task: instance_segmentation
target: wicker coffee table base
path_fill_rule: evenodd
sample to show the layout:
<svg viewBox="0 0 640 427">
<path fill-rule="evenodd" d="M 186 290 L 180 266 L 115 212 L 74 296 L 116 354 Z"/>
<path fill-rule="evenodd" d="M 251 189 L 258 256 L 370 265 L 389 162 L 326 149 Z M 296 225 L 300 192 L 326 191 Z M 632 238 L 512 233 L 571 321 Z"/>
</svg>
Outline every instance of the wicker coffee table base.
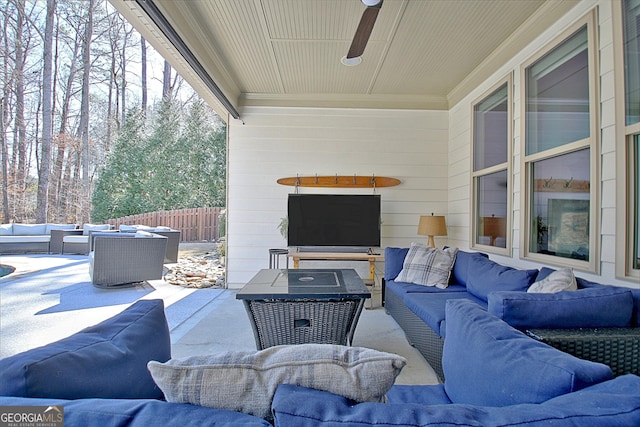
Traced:
<svg viewBox="0 0 640 427">
<path fill-rule="evenodd" d="M 258 350 L 278 345 L 314 343 L 350 345 L 360 313 L 364 304 L 365 299 L 342 299 L 338 300 L 243 300 L 253 329 Z"/>
</svg>

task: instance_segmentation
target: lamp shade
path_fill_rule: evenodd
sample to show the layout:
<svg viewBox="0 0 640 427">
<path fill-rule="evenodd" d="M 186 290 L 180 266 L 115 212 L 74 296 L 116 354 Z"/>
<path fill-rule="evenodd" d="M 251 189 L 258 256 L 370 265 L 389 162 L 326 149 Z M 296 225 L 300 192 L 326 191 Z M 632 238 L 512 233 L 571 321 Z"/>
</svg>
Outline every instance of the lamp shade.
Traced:
<svg viewBox="0 0 640 427">
<path fill-rule="evenodd" d="M 436 216 L 432 215 L 430 216 L 421 216 L 419 221 L 418 230 L 418 235 L 424 235 L 428 236 L 428 245 L 434 248 L 435 244 L 433 237 L 436 236 L 447 236 L 447 231 L 445 217 L 443 216 Z"/>
<path fill-rule="evenodd" d="M 490 237 L 490 245 L 494 246 L 497 237 L 506 237 L 506 218 L 500 217 L 490 216 L 492 217 L 482 217 L 482 230 L 483 234 Z"/>
</svg>

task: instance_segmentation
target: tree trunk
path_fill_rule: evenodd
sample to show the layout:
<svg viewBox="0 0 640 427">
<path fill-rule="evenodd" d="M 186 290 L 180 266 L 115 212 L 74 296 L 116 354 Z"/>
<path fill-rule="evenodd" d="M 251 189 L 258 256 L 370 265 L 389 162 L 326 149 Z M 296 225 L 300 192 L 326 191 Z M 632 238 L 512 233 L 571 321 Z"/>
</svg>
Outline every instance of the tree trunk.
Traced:
<svg viewBox="0 0 640 427">
<path fill-rule="evenodd" d="M 76 65 L 78 60 L 81 44 L 80 32 L 76 30 L 69 69 L 69 73 L 66 80 L 66 85 L 60 109 L 60 121 L 57 138 L 56 137 L 57 150 L 53 167 L 53 173 L 52 184 L 49 188 L 55 189 L 56 198 L 50 197 L 52 203 L 49 207 L 54 207 L 58 215 L 58 221 L 63 222 L 74 222 L 75 218 L 69 216 L 66 210 L 68 198 L 68 181 L 63 180 L 63 169 L 65 161 L 65 157 L 70 155 L 69 152 L 73 137 L 68 127 L 71 106 L 71 102 L 73 98 L 74 83 L 78 69 Z"/>
<path fill-rule="evenodd" d="M 126 119 L 126 89 L 127 85 L 126 74 L 126 64 L 127 66 L 126 53 L 127 41 L 128 39 L 125 32 L 125 36 L 122 44 L 120 60 L 121 62 L 121 99 L 121 122 L 124 126 Z"/>
<path fill-rule="evenodd" d="M 146 114 L 147 104 L 147 59 L 146 43 L 145 39 L 141 36 L 141 79 L 142 101 L 141 109 L 144 115 Z"/>
<path fill-rule="evenodd" d="M 81 108 L 80 129 L 82 145 L 81 163 L 82 177 L 81 191 L 79 195 L 79 200 L 81 208 L 81 216 L 82 222 L 89 222 L 89 217 L 88 204 L 90 197 L 89 166 L 89 97 L 90 81 L 91 61 L 90 52 L 93 24 L 93 18 L 94 0 L 89 0 L 88 10 L 83 43 L 83 51 L 82 55 L 83 61 L 83 72 L 82 93 Z"/>
<path fill-rule="evenodd" d="M 52 65 L 54 18 L 56 6 L 56 0 L 47 0 L 47 8 L 44 40 L 42 96 L 42 141 L 41 158 L 38 179 L 36 218 L 36 222 L 47 222 L 47 213 L 48 191 L 51 163 L 52 116 Z"/>
<path fill-rule="evenodd" d="M 24 42 L 23 37 L 24 27 L 25 5 L 24 0 L 17 0 L 16 4 L 18 11 L 16 18 L 15 55 L 15 98 L 16 102 L 15 109 L 15 147 L 17 147 L 18 163 L 16 174 L 16 187 L 17 192 L 16 205 L 16 215 L 20 221 L 25 219 L 26 200 L 24 193 L 26 189 L 27 163 L 26 134 L 24 115 Z"/>
<path fill-rule="evenodd" d="M 171 66 L 165 59 L 164 64 L 163 81 L 163 85 L 162 96 L 164 100 L 171 98 Z"/>
<path fill-rule="evenodd" d="M 5 111 L 6 107 L 5 102 L 5 98 L 3 97 L 0 103 L 0 135 L 2 135 L 1 143 L 0 160 L 2 163 L 1 174 L 2 172 L 2 223 L 9 223 L 10 217 L 8 198 L 8 159 L 7 140 L 5 136 Z"/>
<path fill-rule="evenodd" d="M 8 151 L 8 142 L 6 130 L 9 119 L 9 99 L 11 95 L 11 77 L 9 59 L 9 55 L 3 55 L 2 72 L 2 82 L 4 86 L 0 103 L 0 142 L 1 146 L 0 155 L 0 160 L 2 163 L 2 223 L 9 223 L 11 218 L 11 213 L 9 209 L 9 173 L 8 168 L 9 164 Z M 8 1 L 5 5 L 3 25 L 3 48 L 5 52 L 9 52 L 9 42 L 8 31 L 10 9 Z"/>
</svg>

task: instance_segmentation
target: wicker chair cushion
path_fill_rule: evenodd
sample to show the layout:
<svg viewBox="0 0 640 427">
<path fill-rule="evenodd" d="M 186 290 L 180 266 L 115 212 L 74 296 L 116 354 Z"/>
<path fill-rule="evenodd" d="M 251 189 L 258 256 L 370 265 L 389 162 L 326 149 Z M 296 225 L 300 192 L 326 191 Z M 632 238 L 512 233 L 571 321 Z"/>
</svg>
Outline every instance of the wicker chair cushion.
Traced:
<svg viewBox="0 0 640 427">
<path fill-rule="evenodd" d="M 0 395 L 9 396 L 73 399 L 98 398 L 112 398 L 159 399 L 163 397 L 161 390 L 157 387 L 147 369 L 146 365 L 149 360 L 169 360 L 171 350 L 170 337 L 162 300 L 141 300 L 113 317 L 59 341 L 0 360 L 0 370 L 2 378 L 0 382 Z"/>
<path fill-rule="evenodd" d="M 161 231 L 174 231 L 170 227 L 164 226 L 160 226 L 154 227 L 142 225 L 119 225 L 119 232 L 130 233 L 134 233 L 138 231 L 154 232 Z"/>
<path fill-rule="evenodd" d="M 111 225 L 107 224 L 84 224 L 83 227 L 83 233 L 84 235 L 88 235 L 93 231 L 101 231 L 110 230 Z"/>
<path fill-rule="evenodd" d="M 19 224 L 13 223 L 13 234 L 16 235 L 32 236 L 35 235 L 46 235 L 46 224 Z"/>
<path fill-rule="evenodd" d="M 269 417 L 272 398 L 279 384 L 290 383 L 332 392 L 360 402 L 367 401 L 381 401 L 406 363 L 406 359 L 397 355 L 364 348 L 322 344 L 303 344 L 288 346 L 275 346 L 257 352 L 231 351 L 216 355 L 198 356 L 170 360 L 166 363 L 149 362 L 148 367 L 154 379 L 164 393 L 169 402 L 192 404 L 247 413 L 265 418 Z"/>
<path fill-rule="evenodd" d="M 410 248 L 404 260 L 402 271 L 398 275 L 396 281 L 411 283 L 428 286 L 435 286 L 443 289 L 447 287 L 458 249 L 454 248 L 439 249 L 433 248 L 417 243 L 412 243 Z"/>
<path fill-rule="evenodd" d="M 545 278 L 534 282 L 527 290 L 528 293 L 554 293 L 562 291 L 572 291 L 578 289 L 576 279 L 571 268 L 562 268 L 556 271 L 555 271 Z"/>
<path fill-rule="evenodd" d="M 527 403 L 540 403 L 563 394 L 570 393 L 612 378 L 613 374 L 609 366 L 580 359 L 532 339 L 489 313 L 474 302 L 462 300 L 451 300 L 446 302 L 446 322 L 447 336 L 444 343 L 442 362 L 445 376 L 445 390 L 452 402 L 484 406 L 503 406 Z"/>
<path fill-rule="evenodd" d="M 48 223 L 45 230 L 46 234 L 50 235 L 52 230 L 72 230 L 76 229 L 76 224 L 58 224 Z"/>
</svg>

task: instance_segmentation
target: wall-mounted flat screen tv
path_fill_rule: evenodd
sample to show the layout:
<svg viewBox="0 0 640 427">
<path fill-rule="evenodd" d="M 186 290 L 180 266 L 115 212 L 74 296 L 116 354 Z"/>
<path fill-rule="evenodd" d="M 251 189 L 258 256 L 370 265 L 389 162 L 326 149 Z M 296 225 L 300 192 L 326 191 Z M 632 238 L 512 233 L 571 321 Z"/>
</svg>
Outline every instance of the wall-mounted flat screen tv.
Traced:
<svg viewBox="0 0 640 427">
<path fill-rule="evenodd" d="M 288 200 L 288 245 L 302 247 L 325 246 L 344 247 L 379 247 L 381 238 L 381 200 L 380 195 L 368 195 L 290 194 Z"/>
</svg>

